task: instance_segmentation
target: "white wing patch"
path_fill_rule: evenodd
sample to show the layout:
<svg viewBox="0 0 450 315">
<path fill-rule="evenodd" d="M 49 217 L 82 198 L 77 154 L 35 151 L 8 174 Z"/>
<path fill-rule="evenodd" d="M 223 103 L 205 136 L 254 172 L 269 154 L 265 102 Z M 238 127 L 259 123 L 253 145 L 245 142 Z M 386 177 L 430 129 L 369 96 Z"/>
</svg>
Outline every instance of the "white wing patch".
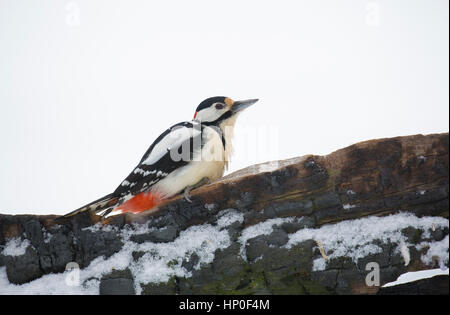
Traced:
<svg viewBox="0 0 450 315">
<path fill-rule="evenodd" d="M 146 171 L 138 167 L 134 170 L 134 174 L 140 174 L 144 177 L 148 176 L 148 175 L 157 173 L 157 170 L 150 171 Z"/>
<path fill-rule="evenodd" d="M 148 165 L 152 165 L 159 161 L 166 153 L 172 149 L 177 148 L 184 142 L 189 140 L 191 138 L 197 136 L 201 134 L 201 128 L 194 124 L 194 128 L 191 128 L 183 126 L 179 126 L 175 128 L 169 133 L 159 142 L 155 146 L 149 155 L 141 164 Z M 134 173 L 137 173 L 144 170 L 141 169 L 136 169 Z"/>
</svg>

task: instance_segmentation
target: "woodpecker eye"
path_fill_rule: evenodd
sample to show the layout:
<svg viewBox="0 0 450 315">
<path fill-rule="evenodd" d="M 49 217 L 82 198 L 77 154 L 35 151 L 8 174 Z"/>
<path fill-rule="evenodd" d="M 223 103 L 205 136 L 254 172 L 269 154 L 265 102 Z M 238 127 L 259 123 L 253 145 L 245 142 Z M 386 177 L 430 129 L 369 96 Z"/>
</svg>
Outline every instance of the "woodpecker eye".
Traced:
<svg viewBox="0 0 450 315">
<path fill-rule="evenodd" d="M 221 103 L 217 103 L 215 106 L 216 109 L 219 110 L 223 109 L 225 105 Z"/>
</svg>

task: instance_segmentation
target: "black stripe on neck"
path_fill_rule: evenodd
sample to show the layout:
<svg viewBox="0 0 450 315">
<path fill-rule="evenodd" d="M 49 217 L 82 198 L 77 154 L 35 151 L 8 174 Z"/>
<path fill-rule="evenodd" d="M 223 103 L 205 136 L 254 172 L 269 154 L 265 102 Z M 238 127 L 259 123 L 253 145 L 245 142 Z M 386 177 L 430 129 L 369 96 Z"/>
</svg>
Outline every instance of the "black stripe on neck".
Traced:
<svg viewBox="0 0 450 315">
<path fill-rule="evenodd" d="M 214 121 L 210 122 L 202 122 L 203 125 L 209 126 L 213 125 L 217 126 L 223 121 L 227 119 L 232 117 L 233 114 L 232 111 L 228 111 L 224 113 L 224 114 Z"/>
<path fill-rule="evenodd" d="M 203 134 L 203 129 L 207 126 L 214 130 L 214 131 L 218 133 L 221 138 L 221 139 L 223 146 L 223 147 L 225 151 L 226 145 L 226 140 L 224 136 L 223 132 L 220 127 L 219 127 L 215 125 L 210 125 L 202 124 L 202 136 Z"/>
</svg>

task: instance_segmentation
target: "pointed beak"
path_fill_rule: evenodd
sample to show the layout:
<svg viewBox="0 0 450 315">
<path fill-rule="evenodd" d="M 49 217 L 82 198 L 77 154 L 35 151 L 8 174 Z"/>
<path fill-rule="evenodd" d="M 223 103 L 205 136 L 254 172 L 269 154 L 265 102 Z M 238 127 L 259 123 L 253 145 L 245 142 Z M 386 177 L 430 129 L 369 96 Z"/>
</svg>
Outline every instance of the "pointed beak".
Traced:
<svg viewBox="0 0 450 315">
<path fill-rule="evenodd" d="M 254 104 L 259 100 L 257 99 L 250 99 L 248 100 L 238 101 L 234 102 L 231 108 L 231 110 L 233 113 L 237 113 L 249 107 Z"/>
</svg>

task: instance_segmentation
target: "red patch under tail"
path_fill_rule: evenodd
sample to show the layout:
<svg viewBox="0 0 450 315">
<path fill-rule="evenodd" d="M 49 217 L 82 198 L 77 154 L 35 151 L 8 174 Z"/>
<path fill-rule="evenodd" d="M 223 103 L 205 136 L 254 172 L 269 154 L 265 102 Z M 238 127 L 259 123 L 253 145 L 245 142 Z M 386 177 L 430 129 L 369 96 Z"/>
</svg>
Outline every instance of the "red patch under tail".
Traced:
<svg viewBox="0 0 450 315">
<path fill-rule="evenodd" d="M 151 209 L 160 204 L 163 199 L 159 194 L 152 192 L 141 192 L 122 204 L 116 209 L 123 213 L 127 212 L 136 213 L 140 213 Z"/>
</svg>

